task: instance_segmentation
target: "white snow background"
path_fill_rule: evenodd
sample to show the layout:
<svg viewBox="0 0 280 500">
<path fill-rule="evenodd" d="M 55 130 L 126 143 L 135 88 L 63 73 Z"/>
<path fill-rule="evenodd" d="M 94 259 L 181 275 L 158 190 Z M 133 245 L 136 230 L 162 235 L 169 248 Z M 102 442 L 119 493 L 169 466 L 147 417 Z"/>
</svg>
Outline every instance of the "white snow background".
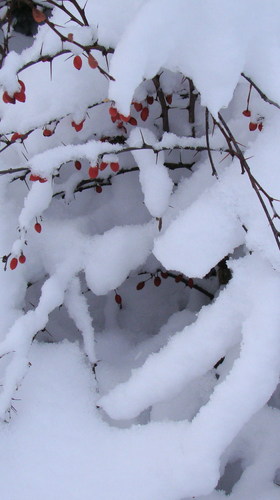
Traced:
<svg viewBox="0 0 280 500">
<path fill-rule="evenodd" d="M 179 149 L 205 147 L 204 105 L 217 120 L 220 111 L 243 149 L 253 175 L 271 196 L 279 200 L 279 109 L 263 100 L 253 88 L 250 102 L 251 120 L 263 126 L 263 130 L 250 131 L 244 114 L 249 85 L 240 73 L 245 73 L 275 104 L 280 103 L 280 8 L 278 0 L 146 0 L 89 0 L 85 8 L 89 27 L 67 22 L 67 14 L 55 7 L 51 17 L 66 37 L 70 32 L 82 46 L 97 41 L 116 50 L 106 60 L 98 50 L 92 51 L 102 69 L 115 77 L 110 82 L 96 69 L 91 69 L 81 48 L 66 40 L 64 48 L 82 57 L 82 69 L 77 71 L 67 53 L 53 59 L 51 79 L 48 61 L 24 67 L 42 56 L 52 56 L 61 50 L 61 40 L 43 23 L 31 44 L 18 34 L 0 72 L 1 91 L 18 91 L 18 76 L 26 85 L 26 102 L 13 105 L 0 102 L 0 134 L 9 139 L 15 131 L 29 136 L 1 151 L 0 170 L 26 168 L 46 182 L 16 181 L 5 175 L 0 175 L 0 256 L 26 254 L 26 263 L 14 270 L 0 271 L 0 354 L 1 358 L 0 427 L 0 498 L 4 500 L 188 500 L 192 498 L 210 500 L 280 500 L 280 456 L 279 379 L 280 367 L 280 254 L 264 212 L 246 174 L 242 176 L 239 161 L 225 154 L 228 145 L 216 126 L 210 137 L 218 179 L 212 175 L 207 152 Z M 161 130 L 160 107 L 157 99 L 150 105 L 148 121 L 142 120 L 130 104 L 134 101 L 147 104 L 146 96 L 155 96 L 154 76 L 159 73 L 164 96 L 172 95 L 169 132 Z M 108 163 L 120 162 L 121 175 L 113 173 L 109 166 L 98 173 L 97 185 L 102 187 L 102 194 L 92 189 L 73 193 L 78 183 L 88 179 L 88 168 L 101 160 Z M 190 89 L 184 75 L 192 79 L 199 94 L 197 109 L 197 136 L 193 138 L 182 96 Z M 205 277 L 226 255 L 233 279 L 219 289 L 216 277 Z M 107 112 L 112 104 L 124 115 L 135 114 L 137 127 L 125 123 L 121 133 Z M 196 163 L 193 169 L 168 170 L 166 162 Z M 112 144 L 99 139 L 124 133 L 125 143 Z M 79 134 L 70 124 L 85 121 Z M 172 278 L 183 272 L 187 285 Z M 42 134 L 45 127 L 55 132 L 48 138 Z M 42 233 L 34 231 L 34 222 L 41 223 Z M 171 271 L 165 280 L 158 269 Z M 157 291 L 153 279 L 162 276 Z M 73 168 L 76 160 L 81 161 L 81 170 Z M 77 12 L 73 3 L 67 2 L 70 11 Z M 123 307 L 114 300 L 120 294 Z M 224 355 L 225 362 L 213 368 Z M 266 198 L 267 211 L 274 213 Z M 143 280 L 143 291 L 135 288 Z M 209 295 L 198 291 L 203 286 Z"/>
</svg>

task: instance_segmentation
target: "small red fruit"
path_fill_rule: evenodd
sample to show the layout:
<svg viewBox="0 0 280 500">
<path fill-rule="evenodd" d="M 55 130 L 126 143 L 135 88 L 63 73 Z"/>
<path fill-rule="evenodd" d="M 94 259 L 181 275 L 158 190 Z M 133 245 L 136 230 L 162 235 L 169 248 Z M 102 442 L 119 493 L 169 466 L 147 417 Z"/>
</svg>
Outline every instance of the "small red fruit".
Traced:
<svg viewBox="0 0 280 500">
<path fill-rule="evenodd" d="M 136 287 L 137 290 L 140 290 L 144 288 L 145 284 L 145 283 L 146 282 L 142 281 L 138 283 Z"/>
<path fill-rule="evenodd" d="M 46 178 L 39 177 L 38 179 L 40 183 L 44 183 L 48 181 L 47 180 Z"/>
<path fill-rule="evenodd" d="M 245 109 L 242 113 L 245 117 L 250 117 L 251 115 L 251 111 L 249 109 Z"/>
<path fill-rule="evenodd" d="M 95 179 L 97 178 L 99 173 L 99 169 L 98 166 L 90 166 L 88 170 L 88 174 L 91 179 Z"/>
<path fill-rule="evenodd" d="M 261 123 L 259 123 L 258 126 L 259 131 L 262 131 L 263 127 L 263 124 Z"/>
<path fill-rule="evenodd" d="M 144 107 L 141 112 L 140 116 L 142 120 L 142 121 L 146 121 L 149 115 L 149 111 L 148 107 Z"/>
<path fill-rule="evenodd" d="M 116 118 L 119 114 L 116 108 L 114 107 L 110 107 L 109 109 L 109 113 L 112 118 Z"/>
<path fill-rule="evenodd" d="M 133 102 L 133 105 L 136 111 L 139 112 L 141 111 L 143 107 L 141 103 L 135 102 Z"/>
<path fill-rule="evenodd" d="M 34 228 L 37 233 L 41 233 L 42 229 L 42 227 L 40 223 L 36 222 L 34 226 Z"/>
<path fill-rule="evenodd" d="M 74 33 L 68 33 L 67 38 L 70 42 L 73 42 L 74 37 L 73 34 Z"/>
<path fill-rule="evenodd" d="M 192 278 L 189 278 L 187 283 L 190 288 L 193 288 L 194 283 Z"/>
<path fill-rule="evenodd" d="M 98 63 L 96 59 L 90 54 L 88 56 L 88 63 L 91 68 L 94 69 L 98 67 Z"/>
<path fill-rule="evenodd" d="M 183 276 L 181 273 L 179 276 L 178 274 L 175 278 L 175 282 L 178 283 L 182 281 L 183 277 Z"/>
<path fill-rule="evenodd" d="M 98 185 L 99 186 L 95 186 L 97 187 L 95 188 L 97 193 L 99 194 L 102 193 L 102 186 Z"/>
<path fill-rule="evenodd" d="M 14 257 L 14 258 L 11 259 L 10 264 L 10 269 L 13 270 L 17 267 L 18 261 L 18 259 Z"/>
<path fill-rule="evenodd" d="M 76 160 L 74 164 L 74 165 L 77 170 L 81 170 L 82 166 L 81 162 L 78 160 Z"/>
<path fill-rule="evenodd" d="M 166 102 L 170 105 L 172 104 L 172 94 L 168 94 L 170 95 L 166 95 L 165 100 L 166 98 Z"/>
<path fill-rule="evenodd" d="M 120 305 L 122 304 L 122 299 L 120 295 L 119 294 L 115 294 L 115 302 Z"/>
<path fill-rule="evenodd" d="M 161 278 L 158 276 L 157 275 L 154 279 L 154 285 L 157 287 L 161 285 Z"/>
<path fill-rule="evenodd" d="M 34 7 L 32 10 L 33 19 L 38 23 L 44 22 L 46 19 L 46 15 L 40 10 Z"/>
<path fill-rule="evenodd" d="M 31 173 L 29 179 L 29 180 L 33 182 L 38 181 L 39 181 L 39 176 L 35 175 Z"/>
<path fill-rule="evenodd" d="M 54 132 L 52 132 L 54 131 L 47 128 L 43 130 L 43 134 L 45 137 L 49 137 L 53 135 Z"/>
<path fill-rule="evenodd" d="M 24 93 L 25 91 L 25 85 L 23 81 L 22 80 L 18 80 L 19 85 L 20 83 L 21 89 Z"/>
<path fill-rule="evenodd" d="M 163 279 L 167 279 L 168 277 L 168 273 L 166 272 L 161 271 L 161 276 Z"/>
<path fill-rule="evenodd" d="M 18 259 L 21 264 L 24 264 L 26 262 L 26 258 L 24 254 L 22 254 L 18 257 L 20 258 Z"/>
<path fill-rule="evenodd" d="M 22 89 L 20 92 L 16 92 L 14 95 L 15 100 L 16 100 L 23 103 L 26 101 L 26 96 L 24 91 Z"/>
<path fill-rule="evenodd" d="M 101 171 L 105 170 L 108 165 L 108 163 L 103 161 L 102 161 L 99 166 L 99 168 Z"/>
<path fill-rule="evenodd" d="M 152 96 L 147 96 L 147 98 L 146 99 L 148 104 L 151 105 L 152 105 L 154 101 L 154 97 Z"/>
<path fill-rule="evenodd" d="M 256 125 L 258 124 L 254 122 L 250 122 L 249 125 L 249 129 L 250 131 L 254 131 L 256 130 L 258 125 Z"/>
<path fill-rule="evenodd" d="M 129 124 L 133 126 L 137 126 L 137 121 L 134 117 L 130 117 L 129 122 Z"/>
<path fill-rule="evenodd" d="M 74 67 L 78 70 L 80 70 L 82 66 L 82 61 L 81 57 L 77 55 L 77 56 L 74 57 L 73 62 Z"/>
<path fill-rule="evenodd" d="M 75 128 L 76 132 L 78 132 L 82 130 L 83 126 L 85 120 L 84 120 L 78 124 L 74 121 L 71 122 L 72 127 Z"/>
<path fill-rule="evenodd" d="M 116 173 L 117 172 L 118 172 L 120 167 L 118 162 L 111 162 L 110 165 L 111 170 Z"/>
<path fill-rule="evenodd" d="M 14 142 L 22 137 L 23 136 L 18 133 L 14 133 L 11 138 L 11 142 Z"/>
<path fill-rule="evenodd" d="M 125 122 L 129 122 L 130 119 L 130 115 L 126 116 L 122 114 L 121 115 L 120 113 L 119 118 Z"/>
<path fill-rule="evenodd" d="M 8 103 L 15 104 L 15 99 L 14 97 L 9 95 L 7 91 L 4 91 L 2 98 L 4 102 L 4 103 Z"/>
</svg>

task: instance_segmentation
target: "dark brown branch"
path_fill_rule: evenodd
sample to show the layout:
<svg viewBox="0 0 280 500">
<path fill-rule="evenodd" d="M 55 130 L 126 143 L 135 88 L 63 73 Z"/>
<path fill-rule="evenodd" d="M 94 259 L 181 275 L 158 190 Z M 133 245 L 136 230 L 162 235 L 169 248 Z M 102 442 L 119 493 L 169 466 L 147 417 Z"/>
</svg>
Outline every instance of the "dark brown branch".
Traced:
<svg viewBox="0 0 280 500">
<path fill-rule="evenodd" d="M 189 119 L 189 123 L 193 125 L 192 128 L 192 137 L 196 137 L 195 128 L 194 123 L 195 125 L 195 106 L 198 95 L 195 91 L 195 87 L 192 80 L 188 77 L 189 85 L 189 103 L 188 107 Z"/>
<path fill-rule="evenodd" d="M 161 115 L 163 122 L 163 131 L 166 132 L 170 132 L 168 112 L 169 108 L 169 107 L 166 102 L 164 94 L 161 88 L 160 81 L 160 77 L 161 76 L 157 75 L 153 78 L 153 82 L 155 86 L 157 94 L 158 99 L 161 106 L 162 111 Z"/>
<path fill-rule="evenodd" d="M 254 81 L 243 73 L 240 74 L 254 87 L 254 88 L 259 94 L 262 99 L 266 102 L 280 109 L 280 105 L 276 102 L 267 97 L 267 96 L 254 82 Z"/>
<path fill-rule="evenodd" d="M 207 296 L 210 300 L 213 300 L 214 299 L 214 295 L 210 292 L 206 290 L 202 287 L 192 282 L 191 286 L 190 283 L 190 278 L 186 277 L 183 277 L 185 276 L 181 274 L 180 277 L 180 282 L 185 284 L 185 285 L 198 291 L 202 293 Z M 175 279 L 178 278 L 178 274 L 174 273 L 170 271 L 164 271 L 164 273 L 169 274 L 167 275 Z M 161 269 L 159 270 L 156 271 L 158 272 L 162 271 Z"/>
<path fill-rule="evenodd" d="M 208 155 L 212 170 L 212 175 L 218 178 L 218 175 L 216 170 L 211 152 L 210 146 L 209 135 L 209 111 L 207 107 L 206 106 L 205 113 L 205 125 L 206 137 L 207 149 Z"/>
</svg>

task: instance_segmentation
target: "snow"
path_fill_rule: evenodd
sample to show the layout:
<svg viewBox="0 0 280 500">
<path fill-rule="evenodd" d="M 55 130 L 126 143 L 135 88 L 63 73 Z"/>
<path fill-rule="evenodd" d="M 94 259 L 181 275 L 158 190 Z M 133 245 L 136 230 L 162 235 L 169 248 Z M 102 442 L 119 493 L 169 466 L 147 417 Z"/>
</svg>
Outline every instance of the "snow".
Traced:
<svg viewBox="0 0 280 500">
<path fill-rule="evenodd" d="M 97 294 L 105 294 L 121 285 L 131 271 L 145 262 L 152 249 L 153 235 L 155 230 L 153 223 L 142 227 L 132 226 L 116 227 L 105 233 L 94 237 L 88 246 L 87 256 L 85 260 L 85 273 L 87 282 L 92 291 Z"/>
<path fill-rule="evenodd" d="M 270 2 L 269 15 L 263 16 L 262 1 L 248 1 L 240 3 L 233 1 L 227 2 L 227 9 L 223 9 L 223 0 L 203 0 L 176 0 L 171 4 L 166 0 L 153 0 L 145 5 L 129 25 L 119 43 L 112 59 L 111 69 L 116 81 L 111 83 L 109 93 L 110 98 L 115 101 L 122 112 L 128 115 L 129 105 L 135 89 L 144 78 L 152 78 L 163 66 L 173 71 L 180 69 L 183 74 L 190 76 L 201 95 L 203 105 L 207 105 L 212 114 L 216 116 L 219 109 L 228 105 L 238 81 L 240 73 L 244 70 L 248 52 L 251 59 L 257 54 L 261 39 L 258 32 L 259 23 L 268 31 L 271 20 L 271 8 L 276 14 L 273 24 L 279 15 L 275 1 Z M 198 44 L 193 42 L 197 38 L 197 33 L 204 33 Z M 248 21 L 254 12 L 254 21 L 248 30 Z M 267 52 L 269 45 L 265 45 L 261 53 Z M 203 58 L 204 70 L 202 74 L 200 62 Z M 160 36 L 168 32 L 169 37 Z M 176 23 L 171 21 L 176 19 Z M 254 51 L 252 56 L 252 46 Z"/>
<path fill-rule="evenodd" d="M 279 498 L 280 317 L 279 190 L 279 93 L 280 9 L 278 0 L 255 1 L 189 0 L 107 0 L 83 3 L 59 1 L 48 19 L 67 40 L 63 40 L 43 22 L 34 38 L 16 34 L 11 25 L 11 48 L 0 69 L 1 93 L 19 91 L 19 78 L 26 86 L 26 102 L 0 102 L 0 253 L 3 262 L 0 272 L 0 388 L 0 497 L 8 500 L 43 499 L 96 500 L 224 500 L 275 500 Z M 88 53 L 97 59 L 98 68 L 88 66 Z M 99 167 L 96 179 L 89 176 L 89 166 Z M 81 70 L 73 66 L 74 55 L 81 56 Z M 112 117 L 112 106 L 125 116 Z M 209 111 L 209 131 L 206 125 L 206 106 Z M 35 232 L 34 223 L 40 223 L 42 232 Z M 23 256 L 14 269 L 10 262 Z M 78 132 L 72 122 L 83 124 Z M 3 10 L 3 34 L 7 30 Z M 11 140 L 15 132 L 25 136 Z"/>
<path fill-rule="evenodd" d="M 144 202 L 153 217 L 161 217 L 167 209 L 171 193 L 173 188 L 173 184 L 164 165 L 164 157 L 163 153 L 156 154 L 152 151 L 133 151 L 132 153 L 140 171 L 139 178 L 144 196 Z M 139 147 L 139 141 L 143 140 L 145 144 L 154 145 L 156 138 L 151 132 L 143 129 L 136 129 L 131 132 L 128 142 L 130 147 Z"/>
</svg>

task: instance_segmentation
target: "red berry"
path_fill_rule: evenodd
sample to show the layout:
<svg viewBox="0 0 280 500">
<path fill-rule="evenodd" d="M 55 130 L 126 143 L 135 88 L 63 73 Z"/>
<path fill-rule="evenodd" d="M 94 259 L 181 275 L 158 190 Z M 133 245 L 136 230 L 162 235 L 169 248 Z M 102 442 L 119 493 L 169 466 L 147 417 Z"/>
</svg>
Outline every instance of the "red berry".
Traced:
<svg viewBox="0 0 280 500">
<path fill-rule="evenodd" d="M 133 105 L 136 111 L 139 112 L 141 111 L 143 107 L 141 103 L 135 102 L 133 102 Z"/>
<path fill-rule="evenodd" d="M 10 103 L 15 104 L 15 99 L 14 97 L 9 95 L 7 91 L 6 90 L 3 94 L 2 98 L 5 103 Z"/>
<path fill-rule="evenodd" d="M 20 134 L 16 133 L 14 133 L 11 138 L 11 142 L 14 142 L 22 137 Z"/>
<path fill-rule="evenodd" d="M 249 125 L 249 129 L 250 131 L 254 131 L 256 130 L 258 125 L 256 125 L 258 124 L 254 122 L 250 122 Z"/>
<path fill-rule="evenodd" d="M 82 66 L 82 61 L 81 57 L 77 55 L 77 56 L 74 57 L 73 62 L 74 67 L 78 70 L 80 70 Z"/>
<path fill-rule="evenodd" d="M 115 294 L 115 302 L 120 305 L 122 304 L 122 299 L 120 295 L 119 294 Z"/>
<path fill-rule="evenodd" d="M 161 275 L 161 276 L 163 279 L 167 279 L 168 277 L 168 273 L 167 272 L 163 272 L 162 270 Z"/>
<path fill-rule="evenodd" d="M 11 259 L 10 264 L 10 269 L 13 270 L 17 267 L 18 261 L 18 259 L 14 257 L 14 258 Z"/>
<path fill-rule="evenodd" d="M 126 116 L 122 114 L 121 115 L 120 113 L 119 118 L 125 122 L 129 122 L 130 119 L 130 115 Z"/>
<path fill-rule="evenodd" d="M 181 273 L 179 276 L 178 274 L 175 278 L 175 282 L 177 283 L 182 281 L 183 277 L 183 276 Z"/>
<path fill-rule="evenodd" d="M 46 178 L 39 177 L 38 179 L 40 183 L 44 183 L 48 181 L 47 180 Z"/>
<path fill-rule="evenodd" d="M 102 161 L 99 166 L 99 168 L 101 171 L 105 170 L 105 169 L 108 165 L 108 163 L 103 161 Z"/>
<path fill-rule="evenodd" d="M 145 284 L 145 282 L 143 281 L 141 282 L 139 282 L 136 287 L 137 290 L 140 290 L 144 288 Z"/>
<path fill-rule="evenodd" d="M 94 69 L 98 67 L 98 63 L 96 59 L 90 54 L 88 56 L 88 63 L 91 68 Z"/>
<path fill-rule="evenodd" d="M 41 233 L 42 229 L 42 227 L 40 223 L 36 222 L 34 226 L 34 228 L 36 232 Z"/>
<path fill-rule="evenodd" d="M 24 254 L 22 254 L 18 257 L 20 258 L 18 259 L 21 264 L 24 264 L 26 262 L 26 258 Z"/>
<path fill-rule="evenodd" d="M 98 185 L 99 186 L 95 186 L 97 187 L 95 188 L 97 193 L 100 193 L 98 194 L 102 193 L 102 186 Z"/>
<path fill-rule="evenodd" d="M 20 92 L 16 92 L 14 95 L 15 100 L 20 101 L 18 102 L 22 102 L 24 103 L 26 99 L 25 93 L 21 88 L 21 91 Z"/>
<path fill-rule="evenodd" d="M 140 116 L 142 120 L 142 121 L 146 121 L 149 115 L 149 111 L 148 107 L 144 107 L 141 112 Z"/>
<path fill-rule="evenodd" d="M 262 131 L 263 127 L 263 124 L 261 123 L 259 123 L 258 126 L 259 131 Z"/>
<path fill-rule="evenodd" d="M 251 111 L 247 109 L 246 109 L 241 113 L 246 117 L 250 117 L 251 115 Z"/>
<path fill-rule="evenodd" d="M 161 278 L 158 276 L 157 275 L 154 279 L 154 285 L 157 287 L 161 285 Z"/>
<path fill-rule="evenodd" d="M 194 283 L 192 278 L 189 278 L 187 283 L 190 288 L 193 288 Z"/>
<path fill-rule="evenodd" d="M 97 178 L 99 173 L 99 169 L 98 166 L 90 166 L 88 170 L 88 174 L 91 179 L 95 179 Z"/>
<path fill-rule="evenodd" d="M 116 173 L 117 172 L 118 172 L 120 167 L 118 162 L 111 162 L 110 165 L 111 170 Z"/>
<path fill-rule="evenodd" d="M 34 7 L 32 10 L 33 19 L 38 23 L 44 22 L 46 19 L 46 15 L 40 10 Z"/>
<path fill-rule="evenodd" d="M 167 103 L 170 105 L 172 104 L 172 94 L 170 94 L 165 97 Z"/>
<path fill-rule="evenodd" d="M 76 132 L 78 132 L 82 130 L 83 126 L 85 120 L 84 120 L 78 124 L 74 121 L 71 122 L 72 127 L 75 128 Z"/>
<path fill-rule="evenodd" d="M 33 182 L 38 181 L 39 181 L 39 176 L 35 175 L 31 173 L 29 179 L 29 180 Z"/>
<path fill-rule="evenodd" d="M 53 135 L 54 131 L 53 133 L 53 130 L 47 129 L 47 128 L 43 130 L 43 134 L 45 137 L 49 137 Z"/>
<path fill-rule="evenodd" d="M 76 160 L 74 164 L 74 165 L 77 170 L 81 170 L 82 166 L 81 162 L 78 160 Z"/>
<path fill-rule="evenodd" d="M 154 100 L 153 96 L 147 96 L 147 98 L 146 99 L 148 104 L 151 105 L 153 104 Z"/>
<path fill-rule="evenodd" d="M 68 33 L 67 38 L 70 42 L 73 42 L 74 37 L 73 34 L 74 33 Z"/>
<path fill-rule="evenodd" d="M 115 117 L 114 118 L 118 116 L 119 114 L 116 108 L 114 107 L 110 107 L 109 109 L 109 113 L 111 117 Z"/>
<path fill-rule="evenodd" d="M 19 85 L 20 83 L 21 89 L 24 93 L 25 89 L 25 85 L 23 81 L 22 80 L 18 80 Z"/>
<path fill-rule="evenodd" d="M 137 125 L 137 121 L 134 117 L 130 117 L 129 122 L 130 125 L 135 126 Z"/>
</svg>

